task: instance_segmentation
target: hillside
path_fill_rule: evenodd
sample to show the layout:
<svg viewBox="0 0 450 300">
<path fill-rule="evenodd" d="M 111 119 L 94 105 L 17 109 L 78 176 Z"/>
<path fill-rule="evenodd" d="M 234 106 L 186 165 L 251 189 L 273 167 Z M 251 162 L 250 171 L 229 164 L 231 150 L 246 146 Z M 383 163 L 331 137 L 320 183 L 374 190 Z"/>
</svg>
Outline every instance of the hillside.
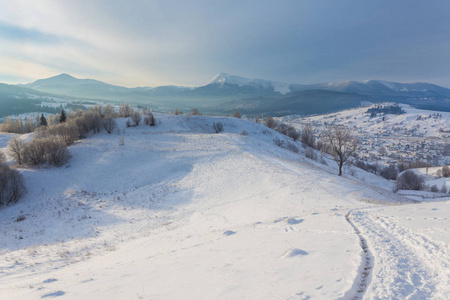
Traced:
<svg viewBox="0 0 450 300">
<path fill-rule="evenodd" d="M 305 158 L 301 151 L 297 154 L 273 145 L 275 137 L 289 143 L 289 139 L 259 124 L 232 118 L 157 115 L 158 126 L 125 128 L 125 119 L 120 120 L 120 132 L 111 134 L 101 133 L 70 146 L 73 157 L 67 166 L 59 168 L 21 169 L 29 189 L 27 196 L 17 204 L 0 209 L 0 295 L 9 299 L 38 299 L 62 296 L 66 299 L 148 299 L 277 299 L 394 298 L 443 298 L 450 293 L 449 262 L 448 202 L 415 204 L 390 192 L 392 183 L 369 174 L 359 174 L 364 182 L 348 175 L 337 177 L 334 165 L 324 166 Z M 222 121 L 226 132 L 213 134 L 212 122 Z M 1 135 L 0 148 L 5 146 L 12 135 Z M 237 134 L 244 129 L 248 132 L 248 136 Z M 124 146 L 119 145 L 123 136 Z M 18 222 L 21 215 L 26 219 Z"/>
</svg>

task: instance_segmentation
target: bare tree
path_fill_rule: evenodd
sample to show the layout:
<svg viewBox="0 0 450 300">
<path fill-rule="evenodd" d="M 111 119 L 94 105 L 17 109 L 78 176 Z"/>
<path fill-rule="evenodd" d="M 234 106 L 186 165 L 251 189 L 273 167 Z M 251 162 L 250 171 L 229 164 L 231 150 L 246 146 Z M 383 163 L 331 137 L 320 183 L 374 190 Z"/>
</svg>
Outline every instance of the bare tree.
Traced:
<svg viewBox="0 0 450 300">
<path fill-rule="evenodd" d="M 325 136 L 327 141 L 329 153 L 333 158 L 339 167 L 339 171 L 338 175 L 342 177 L 342 168 L 347 162 L 350 157 L 356 150 L 357 146 L 356 139 L 352 136 L 350 128 L 341 126 L 342 127 L 335 126 L 333 127 L 328 127 L 325 132 Z"/>
<path fill-rule="evenodd" d="M 16 137 L 12 139 L 11 139 L 8 144 L 8 149 L 9 153 L 13 158 L 19 165 L 22 165 L 24 157 L 23 153 L 25 145 L 23 141 L 20 140 L 20 138 Z"/>
</svg>

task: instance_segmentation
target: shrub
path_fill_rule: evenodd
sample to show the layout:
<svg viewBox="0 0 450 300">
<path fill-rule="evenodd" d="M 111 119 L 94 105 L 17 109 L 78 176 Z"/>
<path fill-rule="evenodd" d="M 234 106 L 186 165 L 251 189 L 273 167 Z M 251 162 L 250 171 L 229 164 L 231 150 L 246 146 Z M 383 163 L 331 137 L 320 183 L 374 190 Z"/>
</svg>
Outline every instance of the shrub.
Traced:
<svg viewBox="0 0 450 300">
<path fill-rule="evenodd" d="M 155 119 L 154 115 L 150 112 L 144 117 L 144 123 L 147 125 L 151 126 L 155 126 Z"/>
<path fill-rule="evenodd" d="M 2 151 L 0 151 L 0 165 L 5 163 L 6 161 L 6 157 Z"/>
<path fill-rule="evenodd" d="M 45 143 L 45 149 L 46 161 L 49 165 L 60 166 L 64 164 L 70 159 L 71 155 L 70 155 L 66 145 L 60 141 L 53 139 L 48 139 Z"/>
<path fill-rule="evenodd" d="M 268 115 L 264 117 L 263 121 L 265 126 L 272 129 L 275 128 L 276 124 L 275 120 L 270 116 Z"/>
<path fill-rule="evenodd" d="M 10 169 L 9 167 L 3 164 L 0 164 L 0 206 L 7 205 L 11 203 L 16 202 L 26 193 L 26 189 L 23 177 L 17 170 Z"/>
<path fill-rule="evenodd" d="M 440 192 L 445 194 L 446 192 L 447 194 L 447 188 L 445 182 L 444 185 L 441 187 Z"/>
<path fill-rule="evenodd" d="M 236 109 L 235 109 L 232 114 L 231 116 L 235 118 L 241 118 L 241 116 L 240 112 Z"/>
<path fill-rule="evenodd" d="M 249 135 L 248 134 L 246 130 L 244 129 L 238 134 L 245 136 Z"/>
<path fill-rule="evenodd" d="M 308 123 L 303 130 L 301 136 L 301 142 L 313 148 L 315 147 L 315 140 L 314 131 L 312 125 Z"/>
<path fill-rule="evenodd" d="M 396 190 L 422 190 L 424 187 L 424 179 L 423 177 L 418 175 L 414 172 L 411 170 L 407 170 L 397 177 L 396 182 Z"/>
<path fill-rule="evenodd" d="M 26 165 L 30 165 L 39 166 L 45 163 L 46 161 L 45 150 L 46 144 L 45 146 L 46 140 L 45 138 L 37 138 L 39 139 L 34 139 L 25 146 L 23 154 L 24 154 L 24 158 L 23 160 Z"/>
<path fill-rule="evenodd" d="M 305 156 L 310 159 L 317 161 L 318 159 L 317 153 L 310 147 L 308 145 L 305 149 Z"/>
<path fill-rule="evenodd" d="M 436 193 L 439 191 L 438 187 L 435 185 L 434 185 L 430 187 L 430 191 Z"/>
<path fill-rule="evenodd" d="M 444 166 L 442 169 L 442 176 L 447 178 L 450 177 L 450 168 L 448 166 Z"/>
<path fill-rule="evenodd" d="M 201 115 L 201 114 L 197 108 L 192 108 L 189 114 L 192 115 Z"/>
<path fill-rule="evenodd" d="M 142 119 L 142 117 L 140 113 L 136 111 L 136 112 L 133 113 L 131 117 L 132 123 L 133 121 L 134 126 L 138 126 L 140 123 Z"/>
<path fill-rule="evenodd" d="M 286 149 L 290 151 L 295 153 L 299 153 L 299 149 L 295 144 L 289 143 L 285 143 L 287 144 L 283 147 Z"/>
<path fill-rule="evenodd" d="M 386 167 L 381 170 L 380 175 L 384 178 L 390 180 L 394 180 L 396 179 L 398 175 L 398 171 L 396 167 L 393 165 L 391 165 Z"/>
<path fill-rule="evenodd" d="M 48 128 L 47 132 L 43 135 L 39 135 L 39 137 L 53 136 L 58 138 L 59 139 L 67 146 L 69 146 L 73 144 L 78 137 L 78 131 L 76 125 L 72 122 L 65 122 L 67 123 L 62 123 L 55 126 L 52 126 Z"/>
<path fill-rule="evenodd" d="M 24 142 L 20 140 L 21 139 L 17 137 L 12 139 L 11 139 L 8 144 L 8 151 L 15 161 L 20 165 L 23 163 L 24 156 L 23 152 L 24 152 L 25 143 Z"/>
<path fill-rule="evenodd" d="M 220 122 L 213 122 L 213 128 L 215 132 L 215 133 L 219 133 L 224 131 L 224 127 L 222 123 Z"/>
<path fill-rule="evenodd" d="M 107 118 L 103 119 L 103 127 L 108 134 L 110 134 L 117 126 L 117 124 L 114 118 L 110 117 L 105 117 Z"/>
<path fill-rule="evenodd" d="M 24 152 L 23 150 L 24 158 L 24 163 L 28 165 L 39 166 L 48 163 L 49 165 L 60 166 L 67 162 L 70 157 L 67 147 L 64 143 L 59 140 L 55 138 L 37 138 L 39 139 L 34 139 L 24 147 Z"/>
<path fill-rule="evenodd" d="M 132 114 L 134 110 L 133 109 L 129 104 L 124 104 L 119 107 L 119 116 L 122 117 L 130 117 Z"/>
</svg>

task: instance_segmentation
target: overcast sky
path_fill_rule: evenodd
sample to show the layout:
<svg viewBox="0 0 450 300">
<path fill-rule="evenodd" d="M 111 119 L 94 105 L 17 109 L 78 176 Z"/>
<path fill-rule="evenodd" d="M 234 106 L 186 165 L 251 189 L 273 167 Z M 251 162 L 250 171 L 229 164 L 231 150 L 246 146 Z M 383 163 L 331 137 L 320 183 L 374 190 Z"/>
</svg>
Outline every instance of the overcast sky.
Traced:
<svg viewBox="0 0 450 300">
<path fill-rule="evenodd" d="M 450 87 L 450 1 L 382 0 L 366 1 L 356 0 L 308 1 L 220 0 L 190 1 L 106 0 L 41 0 L 37 1 L 19 0 L 0 0 L 0 83 L 25 83 L 63 73 L 67 73 L 79 78 L 91 78 L 123 86 L 154 86 L 170 84 L 192 86 L 201 85 L 220 72 L 247 77 L 299 84 L 377 79 L 405 82 L 424 81 Z"/>
</svg>

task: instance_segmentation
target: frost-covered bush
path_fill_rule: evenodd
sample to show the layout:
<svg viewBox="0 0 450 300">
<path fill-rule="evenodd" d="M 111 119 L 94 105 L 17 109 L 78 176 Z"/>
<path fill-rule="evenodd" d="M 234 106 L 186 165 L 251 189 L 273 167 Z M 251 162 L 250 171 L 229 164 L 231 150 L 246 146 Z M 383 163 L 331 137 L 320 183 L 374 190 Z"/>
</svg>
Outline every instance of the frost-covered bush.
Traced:
<svg viewBox="0 0 450 300">
<path fill-rule="evenodd" d="M 307 146 L 305 148 L 305 156 L 310 159 L 317 161 L 318 160 L 318 156 L 317 154 L 311 147 Z"/>
<path fill-rule="evenodd" d="M 244 129 L 238 134 L 245 136 L 249 135 L 248 134 L 246 130 Z"/>
<path fill-rule="evenodd" d="M 450 167 L 446 166 L 445 165 L 442 169 L 442 176 L 447 178 L 450 177 Z"/>
<path fill-rule="evenodd" d="M 235 109 L 232 114 L 231 116 L 235 118 L 241 118 L 241 116 L 240 112 L 236 109 Z"/>
<path fill-rule="evenodd" d="M 39 166 L 47 163 L 49 165 L 60 166 L 67 162 L 70 157 L 71 157 L 68 150 L 66 145 L 62 142 L 57 139 L 45 138 L 40 138 L 34 139 L 32 141 L 25 145 L 23 152 L 23 162 L 27 165 L 35 166 Z"/>
<path fill-rule="evenodd" d="M 308 123 L 304 128 L 301 135 L 301 142 L 306 145 L 313 148 L 315 147 L 315 139 L 314 130 L 311 124 Z"/>
<path fill-rule="evenodd" d="M 142 119 L 142 117 L 140 113 L 136 111 L 137 112 L 135 112 L 131 115 L 131 119 L 134 125 L 134 126 L 138 126 L 140 123 Z"/>
<path fill-rule="evenodd" d="M 103 119 L 103 127 L 108 134 L 110 134 L 117 126 L 117 124 L 114 118 L 108 117 L 107 117 Z"/>
<path fill-rule="evenodd" d="M 154 126 L 156 125 L 154 124 L 156 124 L 154 115 L 150 112 L 146 115 L 145 114 L 144 121 L 145 125 Z"/>
<path fill-rule="evenodd" d="M 216 133 L 219 133 L 224 131 L 224 127 L 222 123 L 220 122 L 213 122 L 213 128 Z"/>
<path fill-rule="evenodd" d="M 398 175 L 398 171 L 396 166 L 392 165 L 386 167 L 381 170 L 380 175 L 384 178 L 390 180 L 394 180 L 396 179 Z"/>
<path fill-rule="evenodd" d="M 192 115 L 201 115 L 201 114 L 197 108 L 192 108 L 189 114 Z"/>
<path fill-rule="evenodd" d="M 46 161 L 49 165 L 60 166 L 64 164 L 70 159 L 71 155 L 70 155 L 66 145 L 62 142 L 58 140 L 54 139 L 55 140 L 49 139 L 48 139 L 45 145 L 45 149 Z"/>
<path fill-rule="evenodd" d="M 439 192 L 439 190 L 437 186 L 435 185 L 434 185 L 430 187 L 430 191 L 435 193 Z"/>
<path fill-rule="evenodd" d="M 11 203 L 16 202 L 26 193 L 26 189 L 23 177 L 17 170 L 14 170 L 3 164 L 0 164 L 0 206 L 7 205 Z"/>
<path fill-rule="evenodd" d="M 411 170 L 407 170 L 397 177 L 396 181 L 396 185 L 395 189 L 396 191 L 401 190 L 423 190 L 425 183 L 424 179 L 423 177 L 418 175 L 414 172 Z"/>
</svg>

